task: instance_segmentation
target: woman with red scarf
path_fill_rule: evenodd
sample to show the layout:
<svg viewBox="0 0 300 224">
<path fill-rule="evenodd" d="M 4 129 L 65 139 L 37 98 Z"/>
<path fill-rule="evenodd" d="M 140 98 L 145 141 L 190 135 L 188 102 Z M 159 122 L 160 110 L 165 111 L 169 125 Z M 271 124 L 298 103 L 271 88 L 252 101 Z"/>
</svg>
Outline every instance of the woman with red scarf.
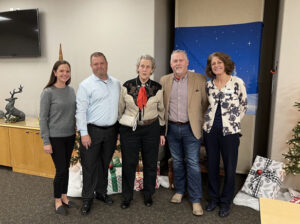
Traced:
<svg viewBox="0 0 300 224">
<path fill-rule="evenodd" d="M 165 129 L 163 95 L 162 85 L 150 79 L 151 74 L 155 71 L 155 59 L 149 55 L 143 55 L 138 59 L 137 66 L 138 77 L 127 81 L 123 84 L 120 96 L 119 107 L 120 136 L 122 155 L 122 192 L 123 200 L 121 204 L 122 209 L 128 208 L 133 197 L 133 193 L 136 167 L 138 163 L 139 155 L 139 151 L 141 151 L 143 166 L 143 176 L 144 174 L 143 186 L 144 204 L 149 207 L 153 204 L 152 197 L 155 191 L 157 165 L 159 144 L 164 145 L 165 141 L 164 133 Z"/>
</svg>

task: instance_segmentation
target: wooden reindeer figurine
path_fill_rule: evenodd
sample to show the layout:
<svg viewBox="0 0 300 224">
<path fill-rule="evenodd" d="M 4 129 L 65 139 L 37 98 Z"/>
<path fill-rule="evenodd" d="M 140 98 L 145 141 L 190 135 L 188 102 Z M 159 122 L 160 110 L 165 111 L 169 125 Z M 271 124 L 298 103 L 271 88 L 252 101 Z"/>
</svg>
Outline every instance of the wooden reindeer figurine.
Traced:
<svg viewBox="0 0 300 224">
<path fill-rule="evenodd" d="M 12 116 L 16 117 L 17 121 L 24 121 L 25 119 L 25 113 L 19 110 L 14 107 L 15 101 L 17 98 L 13 96 L 17 93 L 21 93 L 23 89 L 23 85 L 22 87 L 21 84 L 18 91 L 13 90 L 13 92 L 10 92 L 11 97 L 4 100 L 8 101 L 8 103 L 5 108 L 6 110 L 5 116 L 6 120 L 5 122 L 7 123 L 9 120 L 11 116 Z"/>
</svg>

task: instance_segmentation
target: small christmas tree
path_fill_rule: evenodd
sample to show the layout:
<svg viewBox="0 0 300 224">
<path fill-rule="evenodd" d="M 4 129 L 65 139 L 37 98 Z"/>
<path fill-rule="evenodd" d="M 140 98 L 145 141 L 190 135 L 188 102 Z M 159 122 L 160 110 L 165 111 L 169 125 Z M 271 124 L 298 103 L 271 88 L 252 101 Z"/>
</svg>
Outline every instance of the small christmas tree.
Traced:
<svg viewBox="0 0 300 224">
<path fill-rule="evenodd" d="M 287 162 L 285 169 L 287 173 L 291 173 L 295 175 L 296 174 L 300 174 L 300 121 L 298 121 L 296 126 L 294 127 L 293 132 L 293 138 L 287 141 L 287 143 L 289 146 L 289 151 L 283 155 Z M 296 102 L 294 106 L 299 108 L 300 110 L 300 103 L 298 103 Z"/>
</svg>

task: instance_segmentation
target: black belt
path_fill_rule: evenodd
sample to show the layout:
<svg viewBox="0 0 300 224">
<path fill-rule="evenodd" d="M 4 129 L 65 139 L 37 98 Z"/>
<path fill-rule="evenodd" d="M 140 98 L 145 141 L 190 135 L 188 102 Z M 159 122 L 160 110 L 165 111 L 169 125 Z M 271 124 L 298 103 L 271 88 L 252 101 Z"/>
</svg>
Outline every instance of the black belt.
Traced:
<svg viewBox="0 0 300 224">
<path fill-rule="evenodd" d="M 177 125 L 182 126 L 180 125 L 185 125 L 189 124 L 189 120 L 188 122 L 180 122 L 170 121 L 169 119 L 168 123 Z"/>
<path fill-rule="evenodd" d="M 102 129 L 108 129 L 116 126 L 116 122 L 114 125 L 108 126 L 98 126 L 94 124 L 89 123 L 88 126 L 89 126 Z"/>
</svg>

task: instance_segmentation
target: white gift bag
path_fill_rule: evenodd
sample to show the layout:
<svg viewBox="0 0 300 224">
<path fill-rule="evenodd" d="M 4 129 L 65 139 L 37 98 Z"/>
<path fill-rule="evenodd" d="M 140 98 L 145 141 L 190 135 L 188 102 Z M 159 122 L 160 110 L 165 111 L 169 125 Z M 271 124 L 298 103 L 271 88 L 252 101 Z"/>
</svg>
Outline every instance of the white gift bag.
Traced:
<svg viewBox="0 0 300 224">
<path fill-rule="evenodd" d="M 233 201 L 234 204 L 237 205 L 249 207 L 257 211 L 261 210 L 260 209 L 259 204 L 259 199 L 255 197 L 253 197 L 241 191 L 239 191 L 235 197 Z"/>
<path fill-rule="evenodd" d="M 83 184 L 82 175 L 82 168 L 80 163 L 79 162 L 73 166 L 72 165 L 69 169 L 69 179 L 68 190 L 67 195 L 71 197 L 81 197 L 82 195 L 82 188 Z"/>
</svg>

